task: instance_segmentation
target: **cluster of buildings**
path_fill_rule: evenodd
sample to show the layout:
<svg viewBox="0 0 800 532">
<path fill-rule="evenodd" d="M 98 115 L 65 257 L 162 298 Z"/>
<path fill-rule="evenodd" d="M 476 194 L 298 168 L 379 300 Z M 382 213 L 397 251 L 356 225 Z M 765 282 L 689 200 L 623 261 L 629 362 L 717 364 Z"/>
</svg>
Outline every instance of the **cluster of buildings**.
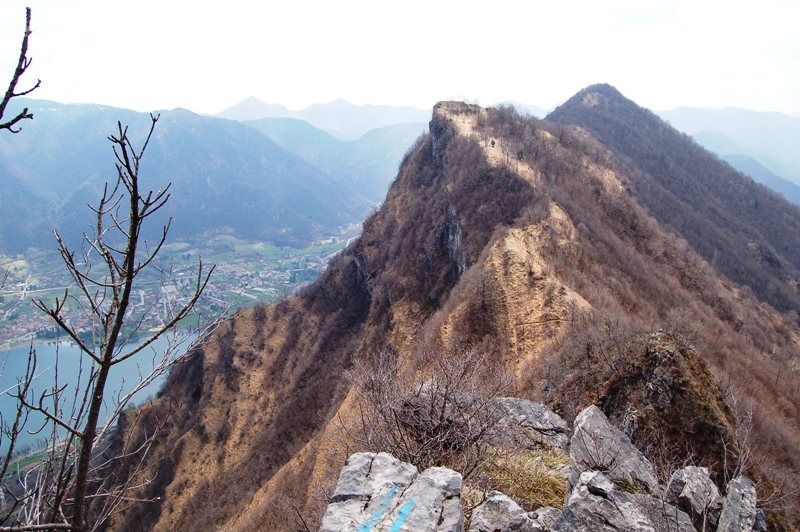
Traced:
<svg viewBox="0 0 800 532">
<path fill-rule="evenodd" d="M 263 268 L 252 271 L 237 264 L 217 263 L 212 278 L 192 312 L 204 320 L 224 312 L 276 301 L 291 294 L 297 285 L 313 281 L 326 265 L 326 260 L 318 254 L 287 258 L 268 262 L 261 260 Z M 63 297 L 65 285 L 70 285 L 65 272 L 37 276 L 35 290 L 27 283 L 7 283 L 0 295 L 0 348 L 29 342 L 35 339 L 55 339 L 57 332 L 53 320 L 30 303 L 32 298 L 54 299 Z M 136 323 L 140 333 L 144 334 L 163 325 L 171 310 L 187 303 L 197 287 L 197 272 L 190 267 L 174 267 L 168 277 L 152 273 L 147 277 L 142 277 L 133 293 L 128 311 L 127 323 Z M 90 317 L 81 307 L 87 300 L 70 300 L 62 314 L 69 325 L 84 334 L 90 334 L 92 325 Z"/>
</svg>

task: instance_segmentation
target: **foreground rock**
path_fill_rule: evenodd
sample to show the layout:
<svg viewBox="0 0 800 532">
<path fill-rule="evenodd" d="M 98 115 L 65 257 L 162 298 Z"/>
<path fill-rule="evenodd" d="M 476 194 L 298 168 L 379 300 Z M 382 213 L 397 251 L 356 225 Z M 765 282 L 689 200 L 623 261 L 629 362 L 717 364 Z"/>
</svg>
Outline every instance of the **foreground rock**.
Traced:
<svg viewBox="0 0 800 532">
<path fill-rule="evenodd" d="M 528 514 L 534 524 L 533 528 L 534 530 L 549 531 L 555 531 L 556 524 L 562 515 L 562 510 L 552 507 L 544 507 Z"/>
<path fill-rule="evenodd" d="M 357 453 L 350 457 L 341 472 L 337 486 L 330 503 L 323 517 L 320 532 L 463 532 L 463 512 L 460 499 L 462 484 L 461 475 L 449 469 L 437 467 L 429 468 L 420 475 L 414 466 L 400 461 L 386 453 Z"/>
<path fill-rule="evenodd" d="M 502 493 L 497 491 L 492 491 L 488 495 L 486 500 L 473 510 L 470 525 L 469 532 L 530 532 L 534 530 L 540 530 L 540 528 L 534 528 L 533 524 L 527 514 L 518 504 Z"/>
<path fill-rule="evenodd" d="M 727 487 L 726 494 L 722 504 L 722 508 L 717 529 L 718 532 L 740 532 L 753 530 L 755 525 L 757 512 L 756 503 L 756 491 L 753 482 L 745 477 L 740 476 L 730 481 Z"/>
<path fill-rule="evenodd" d="M 685 512 L 657 497 L 645 494 L 630 494 L 634 503 L 639 509 L 659 531 L 693 532 L 697 530 L 694 525 L 690 516 Z M 711 531 L 712 527 L 708 527 L 698 529 L 704 531 Z"/>
<path fill-rule="evenodd" d="M 669 482 L 665 495 L 666 502 L 675 505 L 690 516 L 695 527 L 700 530 L 716 529 L 722 507 L 722 499 L 716 486 L 710 478 L 708 469 L 703 467 L 688 466 L 674 472 Z"/>
<path fill-rule="evenodd" d="M 655 532 L 656 528 L 651 521 L 637 505 L 631 495 L 621 492 L 608 477 L 599 472 L 592 471 L 581 474 L 577 483 L 567 502 L 561 517 L 556 524 L 555 530 L 560 532 L 575 531 L 608 531 Z"/>
<path fill-rule="evenodd" d="M 518 433 L 518 439 L 527 440 L 538 446 L 545 446 L 566 449 L 569 443 L 569 427 L 565 420 L 541 403 L 516 398 L 504 397 L 497 400 L 505 415 L 501 422 L 509 428 Z"/>
<path fill-rule="evenodd" d="M 591 405 L 576 416 L 574 432 L 570 444 L 570 488 L 576 486 L 581 474 L 588 471 L 604 471 L 607 477 L 614 481 L 629 483 L 631 488 L 638 490 L 643 489 L 655 493 L 658 489 L 658 480 L 653 466 L 622 431 L 612 426 L 599 408 Z"/>
<path fill-rule="evenodd" d="M 570 447 L 570 482 L 572 486 L 563 511 L 549 507 L 526 513 L 517 502 L 498 491 L 492 491 L 472 512 L 469 532 L 538 532 L 607 531 L 644 532 L 668 531 L 766 532 L 766 515 L 757 506 L 755 486 L 748 478 L 738 477 L 729 483 L 722 498 L 706 468 L 689 466 L 675 471 L 666 487 L 659 487 L 653 467 L 621 431 L 611 426 L 603 413 L 593 405 L 578 414 Z M 464 532 L 464 518 L 461 500 L 462 479 L 459 473 L 436 466 L 419 474 L 416 468 L 385 453 L 358 453 L 350 457 L 342 471 L 335 491 L 322 522 L 320 532 Z M 549 417 L 533 403 L 503 399 L 500 403 L 508 418 L 504 422 L 531 429 L 533 419 Z"/>
</svg>

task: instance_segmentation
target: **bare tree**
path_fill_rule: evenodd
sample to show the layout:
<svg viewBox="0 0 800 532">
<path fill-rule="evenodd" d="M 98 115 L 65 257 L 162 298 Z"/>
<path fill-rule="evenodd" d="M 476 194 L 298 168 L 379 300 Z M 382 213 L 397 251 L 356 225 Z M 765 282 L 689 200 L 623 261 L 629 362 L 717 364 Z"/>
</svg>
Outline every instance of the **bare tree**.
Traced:
<svg viewBox="0 0 800 532">
<path fill-rule="evenodd" d="M 29 35 L 31 34 L 30 26 L 31 14 L 31 9 L 26 7 L 26 26 L 17 66 L 10 82 L 7 90 L 0 104 L 0 130 L 4 129 L 17 134 L 21 128 L 14 128 L 21 120 L 33 118 L 33 114 L 29 112 L 28 108 L 24 108 L 19 114 L 8 120 L 4 121 L 4 117 L 7 105 L 13 98 L 29 94 L 40 86 L 42 80 L 37 80 L 36 84 L 31 88 L 20 92 L 16 92 L 16 87 L 22 76 L 26 71 L 30 65 L 32 60 L 27 57 Z"/>
<path fill-rule="evenodd" d="M 140 149 L 133 146 L 127 128 L 118 123 L 118 133 L 109 137 L 116 157 L 116 178 L 112 185 L 106 185 L 98 205 L 91 208 L 97 220 L 91 235 L 84 233 L 84 244 L 78 257 L 54 231 L 60 254 L 77 288 L 76 293 L 65 292 L 54 304 L 40 299 L 32 302 L 50 317 L 81 351 L 76 380 L 68 383 L 59 373 L 58 353 L 54 365 L 54 382 L 43 391 L 35 391 L 43 372 L 32 343 L 27 368 L 10 394 L 18 400 L 13 420 L 0 419 L 0 441 L 7 447 L 0 463 L 0 500 L 2 507 L 0 530 L 94 530 L 122 505 L 137 502 L 131 495 L 137 486 L 152 480 L 152 472 L 146 470 L 143 459 L 172 410 L 163 411 L 143 430 L 129 431 L 138 437 L 126 442 L 116 457 L 100 446 L 136 392 L 151 384 L 182 358 L 186 339 L 174 331 L 179 321 L 188 315 L 205 288 L 214 269 L 204 273 L 201 259 L 192 295 L 185 300 L 169 299 L 159 328 L 143 342 L 131 342 L 143 324 L 143 315 L 137 318 L 128 311 L 135 280 L 150 266 L 166 240 L 170 222 L 166 223 L 154 246 L 148 247 L 141 232 L 146 220 L 163 208 L 169 198 L 169 186 L 144 192 L 140 189 L 139 166 L 159 117 L 151 115 L 150 128 Z M 0 128 L 18 134 L 20 121 L 33 118 L 27 107 L 10 119 L 4 119 L 9 101 L 38 89 L 40 80 L 30 89 L 17 92 L 17 86 L 32 61 L 27 57 L 31 15 L 29 7 L 26 11 L 26 26 L 17 66 L 0 105 Z M 167 340 L 167 347 L 152 359 L 153 370 L 139 370 L 138 381 L 127 390 L 116 390 L 113 398 L 107 388 L 109 375 L 125 361 L 140 356 L 160 338 Z M 36 414 L 46 421 L 35 425 L 32 432 L 46 436 L 46 450 L 34 467 L 9 472 L 18 439 Z M 88 338 L 67 316 L 67 303 L 78 307 L 90 325 Z M 205 338 L 216 321 L 206 327 L 199 339 Z M 127 463 L 124 473 L 112 463 Z M 90 501 L 92 522 L 87 518 Z M 162 283 L 169 276 L 162 271 Z"/>
<path fill-rule="evenodd" d="M 116 158 L 117 177 L 112 185 L 106 185 L 98 205 L 91 208 L 96 218 L 93 233 L 84 235 L 84 244 L 79 255 L 69 248 L 58 232 L 54 231 L 61 257 L 75 284 L 75 294 L 68 290 L 53 303 L 38 299 L 33 303 L 49 316 L 81 351 L 80 369 L 75 383 L 60 382 L 57 364 L 54 384 L 43 392 L 34 393 L 32 386 L 38 371 L 35 350 L 32 349 L 27 375 L 21 379 L 15 394 L 20 405 L 19 414 L 9 433 L 13 439 L 30 413 L 36 413 L 49 421 L 51 442 L 46 458 L 35 468 L 35 477 L 21 481 L 21 494 L 5 489 L 15 500 L 4 519 L 13 521 L 13 527 L 0 527 L 0 531 L 56 529 L 94 530 L 121 505 L 131 503 L 131 489 L 151 480 L 153 475 L 142 475 L 143 459 L 122 478 L 106 473 L 113 469 L 106 458 L 97 464 L 98 447 L 134 394 L 168 370 L 178 359 L 180 337 L 174 334 L 175 325 L 188 315 L 205 288 L 214 269 L 204 273 L 201 258 L 192 294 L 187 300 L 171 299 L 161 326 L 144 342 L 135 344 L 130 341 L 143 324 L 143 316 L 137 317 L 128 312 L 135 280 L 150 266 L 165 242 L 170 223 L 165 225 L 154 245 L 148 246 L 142 235 L 143 224 L 162 208 L 169 199 L 169 186 L 145 192 L 140 189 L 140 164 L 159 117 L 151 115 L 151 125 L 141 148 L 133 147 L 127 128 L 118 123 L 118 132 L 110 138 Z M 121 363 L 139 355 L 169 333 L 169 345 L 150 372 L 139 376 L 139 384 L 111 399 L 106 396 L 109 374 Z M 133 448 L 125 444 L 122 454 L 111 459 L 120 461 L 146 453 L 163 421 L 163 416 L 145 439 Z M 67 303 L 77 307 L 90 325 L 88 339 L 67 316 Z M 92 504 L 92 523 L 86 516 L 90 500 Z M 1 471 L 6 473 L 9 454 Z"/>
</svg>

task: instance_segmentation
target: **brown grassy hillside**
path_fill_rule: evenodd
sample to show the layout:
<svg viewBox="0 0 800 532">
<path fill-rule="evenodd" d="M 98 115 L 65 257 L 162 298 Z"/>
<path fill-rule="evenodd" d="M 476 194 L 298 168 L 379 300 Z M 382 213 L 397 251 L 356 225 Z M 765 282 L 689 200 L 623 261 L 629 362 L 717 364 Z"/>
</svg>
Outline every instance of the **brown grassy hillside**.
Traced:
<svg viewBox="0 0 800 532">
<path fill-rule="evenodd" d="M 597 403 L 657 461 L 663 473 L 685 461 L 710 466 L 720 481 L 741 466 L 757 479 L 767 512 L 782 511 L 797 523 L 797 507 L 790 491 L 800 485 L 799 431 L 800 386 L 797 324 L 757 298 L 762 291 L 725 280 L 693 247 L 691 238 L 639 201 L 631 164 L 582 129 L 520 117 L 511 109 L 484 109 L 460 103 L 437 104 L 429 132 L 410 149 L 381 209 L 364 221 L 363 233 L 302 296 L 276 305 L 238 313 L 172 377 L 157 409 L 170 401 L 183 403 L 148 459 L 159 460 L 160 474 L 144 494 L 161 500 L 120 515 L 113 529 L 167 529 L 290 530 L 301 517 L 312 529 L 347 454 L 361 449 L 358 394 L 352 389 L 353 364 L 362 367 L 387 356 L 397 359 L 396 379 L 420 383 L 440 359 L 479 349 L 487 367 L 501 367 L 514 378 L 506 394 L 544 400 L 570 420 L 582 407 Z M 722 228 L 725 218 L 703 222 Z"/>
</svg>

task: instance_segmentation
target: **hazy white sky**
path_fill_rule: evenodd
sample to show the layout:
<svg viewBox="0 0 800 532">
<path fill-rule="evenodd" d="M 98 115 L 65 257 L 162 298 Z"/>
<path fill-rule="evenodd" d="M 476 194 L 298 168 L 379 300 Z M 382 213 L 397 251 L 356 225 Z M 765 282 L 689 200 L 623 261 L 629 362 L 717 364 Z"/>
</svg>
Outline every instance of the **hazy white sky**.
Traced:
<svg viewBox="0 0 800 532">
<path fill-rule="evenodd" d="M 32 97 L 67 102 L 93 102 L 145 111 L 183 107 L 199 113 L 216 113 L 250 96 L 296 109 L 342 97 L 354 103 L 390 104 L 429 108 L 438 100 L 466 97 L 486 105 L 511 99 L 548 108 L 561 102 L 585 86 L 607 81 L 639 104 L 657 111 L 682 106 L 723 108 L 728 106 L 793 113 L 800 111 L 800 1 L 606 0 L 451 1 L 407 0 L 403 2 L 288 0 L 218 0 L 117 2 L 81 0 L 1 0 L 0 13 L 0 80 L 4 86 L 16 61 L 24 24 L 24 6 L 34 8 L 30 54 L 34 60 L 26 83 L 41 77 L 43 86 Z"/>
</svg>

